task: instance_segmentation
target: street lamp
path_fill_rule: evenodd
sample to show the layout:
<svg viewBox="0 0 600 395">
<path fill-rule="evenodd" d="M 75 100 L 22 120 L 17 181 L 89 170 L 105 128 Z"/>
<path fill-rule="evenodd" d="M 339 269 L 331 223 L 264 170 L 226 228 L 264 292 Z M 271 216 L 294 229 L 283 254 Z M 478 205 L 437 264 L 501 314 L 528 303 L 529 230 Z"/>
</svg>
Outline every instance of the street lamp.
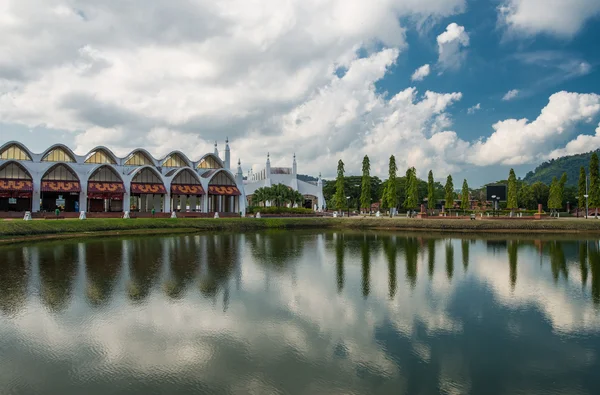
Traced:
<svg viewBox="0 0 600 395">
<path fill-rule="evenodd" d="M 493 209 L 493 216 L 497 215 L 496 214 L 496 195 L 492 195 Z"/>
<path fill-rule="evenodd" d="M 588 216 L 588 199 L 589 195 L 587 193 L 584 196 L 586 200 L 586 215 L 585 217 L 587 220 Z M 586 192 L 587 192 L 587 182 L 586 184 Z"/>
<path fill-rule="evenodd" d="M 352 197 L 348 196 L 346 197 L 347 201 L 348 215 L 348 217 L 350 217 L 350 213 L 349 200 Z"/>
<path fill-rule="evenodd" d="M 496 204 L 496 208 L 498 218 L 499 216 L 499 204 L 500 196 L 497 196 L 496 199 L 497 199 Z"/>
</svg>

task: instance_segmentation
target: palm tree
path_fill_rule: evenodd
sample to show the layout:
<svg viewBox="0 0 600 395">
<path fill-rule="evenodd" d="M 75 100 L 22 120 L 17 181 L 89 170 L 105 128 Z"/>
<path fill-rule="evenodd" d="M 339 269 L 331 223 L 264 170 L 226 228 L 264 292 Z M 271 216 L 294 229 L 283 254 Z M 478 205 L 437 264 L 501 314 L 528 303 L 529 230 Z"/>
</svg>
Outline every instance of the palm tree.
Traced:
<svg viewBox="0 0 600 395">
<path fill-rule="evenodd" d="M 277 207 L 280 207 L 290 200 L 289 197 L 290 193 L 290 189 L 286 185 L 280 184 L 276 184 L 270 188 L 272 195 L 272 199 Z"/>
<path fill-rule="evenodd" d="M 298 191 L 292 191 L 291 196 L 291 201 L 292 205 L 297 204 L 298 206 L 299 207 L 303 207 L 302 206 L 304 202 L 304 196 Z"/>
<path fill-rule="evenodd" d="M 267 188 L 263 187 L 256 189 L 253 196 L 255 201 L 257 205 L 263 204 L 268 200 L 268 192 Z"/>
</svg>

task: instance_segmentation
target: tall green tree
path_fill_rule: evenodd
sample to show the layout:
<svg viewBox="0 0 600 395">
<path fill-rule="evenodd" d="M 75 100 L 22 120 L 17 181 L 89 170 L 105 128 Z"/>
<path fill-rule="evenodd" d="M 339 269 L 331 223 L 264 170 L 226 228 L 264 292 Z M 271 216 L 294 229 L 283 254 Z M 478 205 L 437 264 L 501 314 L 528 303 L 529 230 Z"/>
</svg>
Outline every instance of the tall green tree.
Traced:
<svg viewBox="0 0 600 395">
<path fill-rule="evenodd" d="M 406 172 L 404 182 L 404 198 L 403 207 L 407 209 L 414 207 L 411 205 L 412 203 L 410 200 L 410 190 L 411 182 L 413 175 L 413 168 L 409 167 Z"/>
<path fill-rule="evenodd" d="M 337 210 L 341 210 L 345 209 L 346 205 L 346 197 L 344 191 L 344 164 L 341 158 L 338 162 L 337 170 L 336 187 L 336 191 L 334 197 L 335 202 L 335 206 Z"/>
<path fill-rule="evenodd" d="M 556 204 L 559 206 L 558 209 L 562 209 L 563 207 L 564 196 L 566 181 L 567 183 L 567 173 L 563 172 L 562 176 L 558 182 L 556 196 Z"/>
<path fill-rule="evenodd" d="M 361 194 L 360 199 L 361 208 L 370 212 L 371 202 L 371 187 L 370 166 L 370 162 L 369 158 L 366 154 L 363 159 L 362 166 Z"/>
<path fill-rule="evenodd" d="M 446 183 L 444 188 L 445 190 L 445 208 L 448 209 L 452 209 L 454 206 L 454 189 L 452 177 L 451 175 L 448 175 Z"/>
<path fill-rule="evenodd" d="M 536 209 L 537 202 L 534 195 L 533 188 L 529 185 L 523 182 L 519 189 L 518 194 L 518 200 L 523 207 L 529 210 Z"/>
<path fill-rule="evenodd" d="M 469 189 L 468 184 L 466 179 L 464 179 L 462 187 L 461 196 L 461 209 L 466 210 L 470 209 L 469 204 Z"/>
<path fill-rule="evenodd" d="M 558 177 L 553 177 L 552 182 L 550 186 L 548 201 L 548 208 L 552 211 L 556 210 L 556 209 L 560 208 L 560 204 L 558 202 L 559 186 L 559 182 L 557 178 Z"/>
<path fill-rule="evenodd" d="M 411 206 L 413 208 L 418 206 L 419 202 L 419 190 L 418 185 L 419 181 L 417 177 L 416 170 L 413 166 L 412 168 L 412 176 L 410 181 L 409 188 L 410 193 L 409 194 Z"/>
<path fill-rule="evenodd" d="M 578 184 L 578 194 L 577 198 L 578 202 L 578 209 L 586 207 L 585 206 L 586 182 L 586 174 L 584 166 L 581 166 L 580 169 Z"/>
<path fill-rule="evenodd" d="M 396 208 L 398 198 L 397 193 L 396 176 L 397 172 L 397 168 L 395 159 L 394 155 L 391 155 L 389 161 L 388 178 L 387 183 L 384 194 L 385 207 L 392 209 Z"/>
<path fill-rule="evenodd" d="M 513 210 L 518 208 L 517 195 L 517 181 L 514 169 L 511 168 L 509 174 L 508 182 L 507 201 L 507 208 Z"/>
<path fill-rule="evenodd" d="M 599 163 L 598 156 L 595 151 L 590 158 L 590 180 L 589 199 L 588 201 L 589 205 L 595 209 L 595 217 L 597 217 L 598 211 L 598 206 L 600 206 L 600 186 Z"/>
<path fill-rule="evenodd" d="M 428 187 L 427 191 L 428 203 L 428 209 L 432 210 L 435 209 L 436 199 L 435 187 L 434 182 L 434 178 L 432 170 L 430 170 L 428 176 Z"/>
</svg>

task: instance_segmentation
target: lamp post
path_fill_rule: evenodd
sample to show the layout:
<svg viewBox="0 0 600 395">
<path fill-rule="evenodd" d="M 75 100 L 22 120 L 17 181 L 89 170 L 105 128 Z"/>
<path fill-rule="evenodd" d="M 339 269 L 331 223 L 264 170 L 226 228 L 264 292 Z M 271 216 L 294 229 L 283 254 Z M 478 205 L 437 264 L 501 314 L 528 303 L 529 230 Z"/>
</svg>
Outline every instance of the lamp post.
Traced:
<svg viewBox="0 0 600 395">
<path fill-rule="evenodd" d="M 350 213 L 349 200 L 352 197 L 348 196 L 346 197 L 347 201 L 348 214 L 348 218 L 350 217 Z"/>
<path fill-rule="evenodd" d="M 585 217 L 587 220 L 588 216 L 588 199 L 589 195 L 587 193 L 587 183 L 586 185 L 586 194 L 584 196 L 586 200 L 586 213 Z"/>
<path fill-rule="evenodd" d="M 493 209 L 493 215 L 495 218 L 496 212 L 496 195 L 492 195 Z"/>
<path fill-rule="evenodd" d="M 499 204 L 500 196 L 497 196 L 496 199 L 497 199 L 496 202 L 496 207 L 497 215 L 499 218 Z"/>
</svg>

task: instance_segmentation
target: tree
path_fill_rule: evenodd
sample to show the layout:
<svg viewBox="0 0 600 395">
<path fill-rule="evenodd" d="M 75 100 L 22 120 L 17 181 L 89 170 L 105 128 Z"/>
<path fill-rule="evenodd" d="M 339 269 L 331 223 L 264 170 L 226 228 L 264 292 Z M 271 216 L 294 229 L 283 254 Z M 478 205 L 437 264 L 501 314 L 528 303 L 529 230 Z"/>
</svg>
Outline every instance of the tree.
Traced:
<svg viewBox="0 0 600 395">
<path fill-rule="evenodd" d="M 563 205 L 564 197 L 565 185 L 567 181 L 567 173 L 565 172 L 564 171 L 557 185 L 556 198 L 556 204 L 558 205 L 558 209 L 562 209 Z"/>
<path fill-rule="evenodd" d="M 507 201 L 507 208 L 513 210 L 518 208 L 517 195 L 517 181 L 514 169 L 511 168 L 509 174 L 508 182 Z"/>
<path fill-rule="evenodd" d="M 598 156 L 595 151 L 590 158 L 590 170 L 589 168 L 590 176 L 589 202 L 589 206 L 595 208 L 595 217 L 597 217 L 598 211 L 598 206 L 600 206 L 600 189 L 599 166 Z"/>
<path fill-rule="evenodd" d="M 529 210 L 536 209 L 536 200 L 531 186 L 525 183 L 522 183 L 518 191 L 518 201 L 520 202 L 521 206 Z"/>
<path fill-rule="evenodd" d="M 419 199 L 418 188 L 418 180 L 416 174 L 416 169 L 413 167 L 407 169 L 405 183 L 405 196 L 404 207 L 407 209 L 412 209 L 416 207 L 418 203 Z"/>
<path fill-rule="evenodd" d="M 346 205 L 346 197 L 344 191 L 344 164 L 341 158 L 338 162 L 336 184 L 336 190 L 334 198 L 335 200 L 335 206 L 337 210 L 341 210 L 345 209 Z"/>
<path fill-rule="evenodd" d="M 436 200 L 436 196 L 434 182 L 434 178 L 432 170 L 430 170 L 428 176 L 428 187 L 427 191 L 428 201 L 428 209 L 432 210 L 435 209 Z"/>
<path fill-rule="evenodd" d="M 454 189 L 452 177 L 451 175 L 448 175 L 445 187 L 445 208 L 448 209 L 452 209 L 454 206 Z"/>
<path fill-rule="evenodd" d="M 560 208 L 560 204 L 557 201 L 559 190 L 559 182 L 557 178 L 558 177 L 553 177 L 553 179 L 550 187 L 548 201 L 548 207 L 553 213 L 556 209 Z"/>
<path fill-rule="evenodd" d="M 397 191 L 396 178 L 397 168 L 394 155 L 391 155 L 389 161 L 389 171 L 387 183 L 384 194 L 383 199 L 385 207 L 392 209 L 396 208 L 398 198 L 397 195 Z"/>
<path fill-rule="evenodd" d="M 361 189 L 360 202 L 361 208 L 370 212 L 371 200 L 370 160 L 366 154 L 363 159 L 362 166 L 362 172 Z"/>
<path fill-rule="evenodd" d="M 466 210 L 470 209 L 469 204 L 469 189 L 468 184 L 466 179 L 464 179 L 462 187 L 461 196 L 461 208 L 462 210 Z"/>
<path fill-rule="evenodd" d="M 581 166 L 580 169 L 578 184 L 577 198 L 578 202 L 578 209 L 585 207 L 586 182 L 586 174 L 584 166 Z"/>
<path fill-rule="evenodd" d="M 543 204 L 543 205 L 547 204 L 549 197 L 549 187 L 545 184 L 542 182 L 538 181 L 531 185 L 531 187 L 535 201 L 538 204 Z"/>
</svg>

